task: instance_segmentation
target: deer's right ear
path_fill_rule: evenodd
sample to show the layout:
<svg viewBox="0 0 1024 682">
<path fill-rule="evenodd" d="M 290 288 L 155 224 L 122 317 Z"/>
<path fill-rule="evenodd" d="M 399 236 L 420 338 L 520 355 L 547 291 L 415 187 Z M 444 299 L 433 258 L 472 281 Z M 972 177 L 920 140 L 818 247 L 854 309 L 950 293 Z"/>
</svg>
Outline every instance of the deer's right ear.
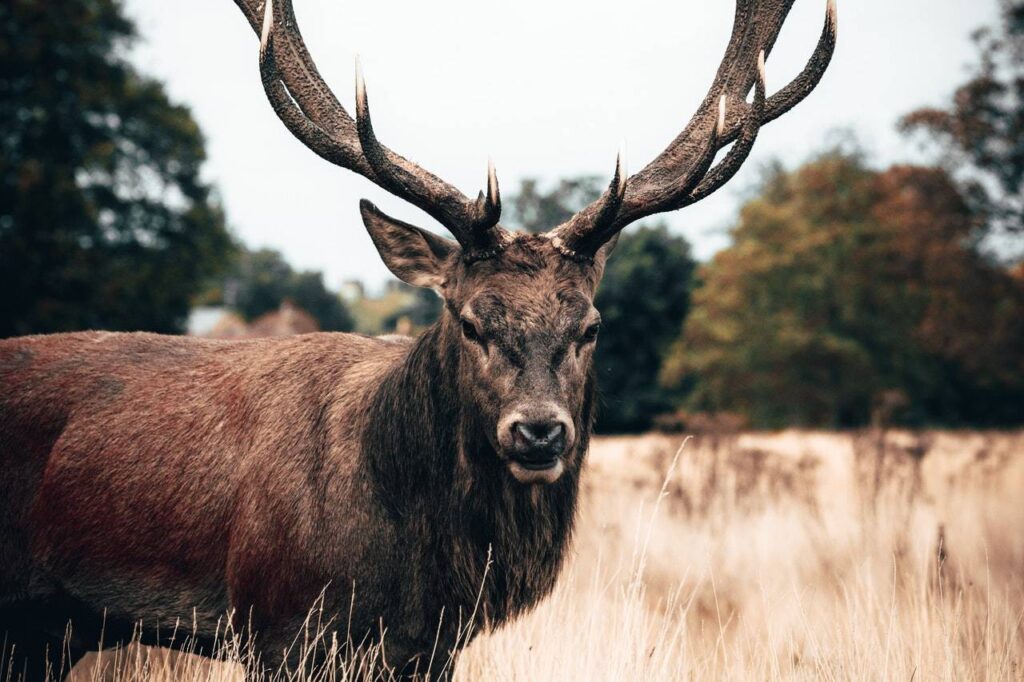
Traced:
<svg viewBox="0 0 1024 682">
<path fill-rule="evenodd" d="M 451 254 L 460 248 L 456 243 L 425 230 L 386 215 L 364 198 L 359 204 L 365 226 L 382 259 L 391 272 L 401 280 L 411 285 L 439 290 L 445 279 L 445 262 Z"/>
</svg>

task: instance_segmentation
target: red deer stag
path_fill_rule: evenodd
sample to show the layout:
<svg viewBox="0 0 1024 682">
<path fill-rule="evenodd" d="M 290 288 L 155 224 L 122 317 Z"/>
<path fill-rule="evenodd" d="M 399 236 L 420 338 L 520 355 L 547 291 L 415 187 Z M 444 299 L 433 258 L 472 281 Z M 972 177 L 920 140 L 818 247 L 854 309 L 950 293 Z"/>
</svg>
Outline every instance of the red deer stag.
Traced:
<svg viewBox="0 0 1024 682">
<path fill-rule="evenodd" d="M 594 407 L 593 353 L 601 319 L 591 303 L 617 233 L 636 219 L 696 203 L 722 186 L 744 162 L 762 125 L 782 115 L 812 92 L 826 69 L 835 45 L 836 6 L 829 0 L 823 34 L 805 69 L 771 97 L 766 95 L 764 65 L 794 0 L 737 0 L 733 32 L 711 88 L 688 125 L 657 159 L 628 179 L 620 162 L 610 185 L 598 200 L 546 234 L 515 234 L 498 225 L 501 203 L 494 167 L 489 168 L 486 191 L 473 199 L 380 143 L 371 124 L 366 88 L 357 75 L 356 118 L 348 114 L 322 79 L 304 44 L 289 0 L 235 0 L 260 39 L 259 66 L 266 95 L 281 121 L 305 145 L 330 162 L 356 172 L 428 213 L 455 236 L 455 242 L 389 217 L 364 200 L 361 217 L 385 264 L 404 282 L 438 291 L 446 304 L 439 320 L 415 340 L 376 339 L 352 334 L 312 334 L 282 339 L 214 341 L 136 333 L 78 333 L 8 339 L 0 342 L 0 622 L 12 668 L 38 680 L 46 667 L 62 672 L 87 650 L 128 640 L 139 622 L 142 642 L 167 646 L 174 622 L 186 623 L 208 653 L 220 618 L 227 613 L 248 628 L 263 666 L 296 665 L 293 640 L 318 596 L 327 614 L 338 614 L 342 641 L 382 644 L 386 663 L 403 673 L 440 671 L 462 643 L 458 628 L 473 616 L 474 633 L 507 622 L 534 606 L 553 588 L 570 539 Z"/>
</svg>

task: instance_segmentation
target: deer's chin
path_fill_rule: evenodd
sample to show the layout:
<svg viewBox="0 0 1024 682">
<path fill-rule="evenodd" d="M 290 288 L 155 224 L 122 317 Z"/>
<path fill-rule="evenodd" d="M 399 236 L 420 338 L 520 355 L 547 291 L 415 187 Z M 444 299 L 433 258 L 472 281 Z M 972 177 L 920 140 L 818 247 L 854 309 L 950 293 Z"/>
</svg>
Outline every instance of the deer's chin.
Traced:
<svg viewBox="0 0 1024 682">
<path fill-rule="evenodd" d="M 551 465 L 541 468 L 530 467 L 514 459 L 510 459 L 507 465 L 511 475 L 521 484 L 551 484 L 555 482 L 561 477 L 566 469 L 561 456 L 555 458 Z"/>
</svg>

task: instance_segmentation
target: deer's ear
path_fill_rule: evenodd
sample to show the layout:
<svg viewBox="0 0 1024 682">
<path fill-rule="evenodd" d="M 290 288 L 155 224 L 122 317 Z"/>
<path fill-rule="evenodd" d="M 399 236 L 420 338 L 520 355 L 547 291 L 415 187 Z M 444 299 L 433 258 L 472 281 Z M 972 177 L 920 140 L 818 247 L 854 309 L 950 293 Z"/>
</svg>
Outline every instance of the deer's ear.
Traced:
<svg viewBox="0 0 1024 682">
<path fill-rule="evenodd" d="M 439 290 L 445 279 L 445 263 L 449 256 L 459 248 L 455 242 L 438 236 L 430 232 L 388 216 L 380 211 L 368 200 L 362 199 L 359 205 L 365 226 L 382 259 L 391 272 L 401 280 L 411 285 Z"/>
</svg>

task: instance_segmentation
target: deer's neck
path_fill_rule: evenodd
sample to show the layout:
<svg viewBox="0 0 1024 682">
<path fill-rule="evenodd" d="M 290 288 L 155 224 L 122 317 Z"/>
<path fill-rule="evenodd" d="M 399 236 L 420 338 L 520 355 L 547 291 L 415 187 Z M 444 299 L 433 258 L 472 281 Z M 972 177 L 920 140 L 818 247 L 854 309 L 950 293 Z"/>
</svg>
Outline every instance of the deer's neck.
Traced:
<svg viewBox="0 0 1024 682">
<path fill-rule="evenodd" d="M 578 494 L 579 470 L 568 470 L 555 484 L 526 486 L 515 481 L 493 449 L 472 409 L 460 399 L 457 330 L 448 330 L 441 321 L 417 339 L 405 360 L 384 380 L 371 407 L 365 453 L 382 502 L 396 523 L 410 561 L 423 567 L 423 579 L 437 581 L 426 608 L 462 609 L 464 620 L 481 596 L 477 618 L 498 624 L 535 604 L 553 587 L 571 536 Z M 584 452 L 588 445 L 588 429 L 584 428 L 576 446 Z M 584 424 L 588 424 L 592 396 L 584 396 Z"/>
</svg>

